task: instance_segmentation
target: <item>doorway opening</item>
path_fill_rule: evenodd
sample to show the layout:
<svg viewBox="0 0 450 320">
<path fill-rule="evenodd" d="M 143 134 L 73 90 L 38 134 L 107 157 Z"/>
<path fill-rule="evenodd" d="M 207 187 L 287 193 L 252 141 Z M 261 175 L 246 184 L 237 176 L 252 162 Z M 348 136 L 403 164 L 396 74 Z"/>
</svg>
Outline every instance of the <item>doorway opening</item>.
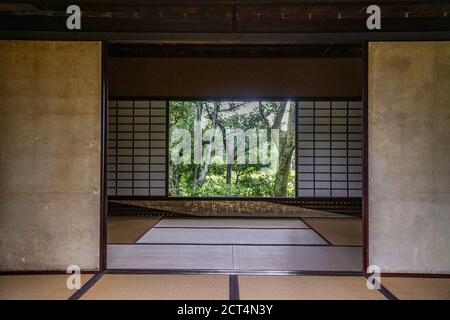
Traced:
<svg viewBox="0 0 450 320">
<path fill-rule="evenodd" d="M 241 58 L 197 56 L 170 57 L 152 56 L 151 51 L 138 50 L 143 56 L 124 57 L 124 48 L 120 49 L 120 57 L 115 57 L 116 47 L 110 48 L 109 66 L 108 151 L 108 227 L 107 269 L 115 270 L 129 269 L 155 272 L 162 270 L 201 272 L 327 272 L 362 273 L 363 260 L 361 207 L 362 199 L 363 116 L 362 105 L 362 59 L 359 45 L 349 45 L 354 55 L 349 57 L 347 52 L 341 56 L 301 56 L 279 58 L 249 57 Z M 333 52 L 333 45 L 324 45 L 324 52 Z"/>
</svg>

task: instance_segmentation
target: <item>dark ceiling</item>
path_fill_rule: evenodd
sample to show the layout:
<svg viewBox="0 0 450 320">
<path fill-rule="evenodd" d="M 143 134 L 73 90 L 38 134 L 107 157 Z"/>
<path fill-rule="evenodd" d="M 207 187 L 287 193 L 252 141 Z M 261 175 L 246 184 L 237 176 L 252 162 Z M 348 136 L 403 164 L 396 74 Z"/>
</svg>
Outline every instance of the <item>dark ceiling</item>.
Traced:
<svg viewBox="0 0 450 320">
<path fill-rule="evenodd" d="M 96 0 L 72 1 L 58 0 L 36 1 L 10 1 L 0 4 L 0 30 L 21 31 L 66 31 L 66 5 L 77 3 L 82 9 L 82 32 L 121 32 L 220 33 L 265 33 L 366 32 L 366 7 L 375 1 L 358 0 L 351 1 L 339 0 L 292 0 L 288 1 L 260 0 L 246 1 L 234 0 L 167 0 L 163 1 L 125 0 Z M 375 2 L 382 8 L 382 31 L 388 32 L 415 31 L 450 31 L 450 5 L 447 1 L 379 0 Z"/>
<path fill-rule="evenodd" d="M 184 44 L 182 45 L 174 44 L 170 45 L 146 44 L 113 44 L 109 46 L 109 57 L 162 57 L 169 58 L 173 57 L 182 58 L 200 58 L 204 57 L 213 58 L 227 58 L 231 57 L 236 58 L 349 58 L 362 57 L 362 46 L 359 44 L 314 44 L 292 45 L 205 45 Z"/>
</svg>

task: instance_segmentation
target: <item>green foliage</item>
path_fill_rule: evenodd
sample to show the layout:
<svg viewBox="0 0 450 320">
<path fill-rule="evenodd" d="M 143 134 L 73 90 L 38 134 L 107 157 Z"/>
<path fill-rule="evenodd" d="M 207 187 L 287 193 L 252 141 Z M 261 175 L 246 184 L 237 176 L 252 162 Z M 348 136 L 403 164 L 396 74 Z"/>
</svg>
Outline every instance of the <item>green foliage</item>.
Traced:
<svg viewBox="0 0 450 320">
<path fill-rule="evenodd" d="M 209 197 L 213 196 L 228 197 L 270 197 L 274 195 L 274 186 L 276 173 L 268 166 L 257 164 L 231 164 L 231 173 L 229 177 L 229 183 L 227 183 L 227 164 L 211 164 L 208 169 L 206 177 L 199 187 L 196 183 L 196 175 L 202 166 L 191 164 L 184 164 L 174 165 L 169 158 L 169 181 L 170 195 L 174 196 Z M 224 104 L 220 106 L 217 120 L 224 128 L 239 128 L 245 130 L 252 128 L 259 129 L 267 128 L 266 121 L 272 119 L 277 111 L 280 102 L 264 103 L 264 116 L 264 120 L 257 108 L 250 108 L 246 103 Z M 170 128 L 182 128 L 188 130 L 194 137 L 194 123 L 197 117 L 197 111 L 202 110 L 201 116 L 203 126 L 201 130 L 205 131 L 212 126 L 211 113 L 213 107 L 204 105 L 199 109 L 200 103 L 187 101 L 171 101 L 169 107 Z M 287 188 L 286 197 L 295 197 L 295 177 L 293 161 L 296 155 L 293 155 L 287 181 Z M 170 140 L 169 147 L 169 155 L 175 142 Z M 207 147 L 207 142 L 203 142 L 203 148 Z M 283 130 L 280 135 L 284 134 Z"/>
<path fill-rule="evenodd" d="M 192 179 L 183 179 L 180 181 L 179 196 L 206 197 L 216 196 L 221 197 L 269 197 L 273 196 L 274 173 L 269 174 L 255 171 L 251 174 L 247 173 L 243 173 L 238 183 L 226 184 L 225 174 L 221 175 L 209 175 L 202 187 L 195 190 L 193 188 Z M 288 192 L 287 197 L 295 197 L 295 175 L 293 172 L 289 175 L 288 184 Z M 189 174 L 184 174 L 183 177 L 189 176 Z M 233 181 L 235 181 L 236 175 L 233 176 Z M 184 173 L 190 173 L 188 170 Z"/>
</svg>

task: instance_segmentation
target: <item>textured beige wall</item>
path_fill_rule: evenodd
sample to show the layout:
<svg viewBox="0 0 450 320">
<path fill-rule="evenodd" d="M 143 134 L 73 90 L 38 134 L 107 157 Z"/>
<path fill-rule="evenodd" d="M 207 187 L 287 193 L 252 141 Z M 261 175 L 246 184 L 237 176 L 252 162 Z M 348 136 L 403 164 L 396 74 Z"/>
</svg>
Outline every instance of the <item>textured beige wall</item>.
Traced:
<svg viewBox="0 0 450 320">
<path fill-rule="evenodd" d="M 0 270 L 64 270 L 70 264 L 77 264 L 83 269 L 98 269 L 99 259 L 100 179 L 101 53 L 101 43 L 63 42 L 0 41 Z"/>
<path fill-rule="evenodd" d="M 424 42 L 420 43 L 371 43 L 369 47 L 369 245 L 370 263 L 379 265 L 384 272 L 441 273 L 450 273 L 450 42 Z"/>
</svg>

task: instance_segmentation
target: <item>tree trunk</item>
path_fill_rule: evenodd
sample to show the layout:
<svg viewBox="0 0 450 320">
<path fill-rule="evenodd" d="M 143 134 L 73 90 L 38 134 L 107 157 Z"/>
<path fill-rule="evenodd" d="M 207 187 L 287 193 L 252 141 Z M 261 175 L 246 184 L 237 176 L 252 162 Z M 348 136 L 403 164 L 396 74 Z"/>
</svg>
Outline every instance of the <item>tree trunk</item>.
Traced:
<svg viewBox="0 0 450 320">
<path fill-rule="evenodd" d="M 230 164 L 230 157 L 232 154 L 230 151 L 229 153 L 227 141 L 226 130 L 225 126 L 219 121 L 217 121 L 217 123 L 222 132 L 222 135 L 224 148 L 226 152 L 227 165 L 226 178 L 226 183 L 227 185 L 231 184 L 232 168 L 232 161 Z M 235 160 L 233 159 L 232 159 L 233 161 Z"/>
<path fill-rule="evenodd" d="M 196 182 L 198 178 L 200 168 L 200 164 L 198 164 L 194 162 L 193 173 L 193 190 L 195 191 L 197 187 Z M 202 118 L 203 107 L 203 103 L 199 102 L 201 103 L 196 103 L 196 120 L 197 122 L 201 122 Z M 201 142 L 200 142 L 201 144 L 203 143 Z"/>
<path fill-rule="evenodd" d="M 295 104 L 290 103 L 290 105 L 287 128 L 286 134 L 280 135 L 279 152 L 279 158 L 277 171 L 275 176 L 274 191 L 274 196 L 279 197 L 283 197 L 287 196 L 287 191 L 288 179 L 290 171 L 292 157 L 295 146 Z M 285 108 L 282 108 L 283 113 Z"/>
<path fill-rule="evenodd" d="M 180 195 L 179 182 L 179 176 L 180 174 L 178 165 L 173 165 L 171 162 L 170 165 L 170 171 L 169 169 L 170 175 L 170 183 L 171 195 L 174 196 L 178 196 Z"/>
<path fill-rule="evenodd" d="M 196 187 L 200 187 L 202 186 L 204 182 L 208 172 L 209 166 L 212 160 L 212 156 L 213 146 L 215 142 L 215 131 L 217 128 L 217 120 L 219 112 L 220 107 L 220 103 L 215 102 L 214 106 L 214 110 L 211 116 L 212 126 L 213 132 L 212 130 L 212 135 L 210 136 L 207 154 L 206 156 L 205 163 L 198 175 L 198 177 L 195 182 Z"/>
<path fill-rule="evenodd" d="M 231 184 L 232 172 L 232 164 L 227 164 L 226 180 L 226 184 L 229 185 Z"/>
</svg>

